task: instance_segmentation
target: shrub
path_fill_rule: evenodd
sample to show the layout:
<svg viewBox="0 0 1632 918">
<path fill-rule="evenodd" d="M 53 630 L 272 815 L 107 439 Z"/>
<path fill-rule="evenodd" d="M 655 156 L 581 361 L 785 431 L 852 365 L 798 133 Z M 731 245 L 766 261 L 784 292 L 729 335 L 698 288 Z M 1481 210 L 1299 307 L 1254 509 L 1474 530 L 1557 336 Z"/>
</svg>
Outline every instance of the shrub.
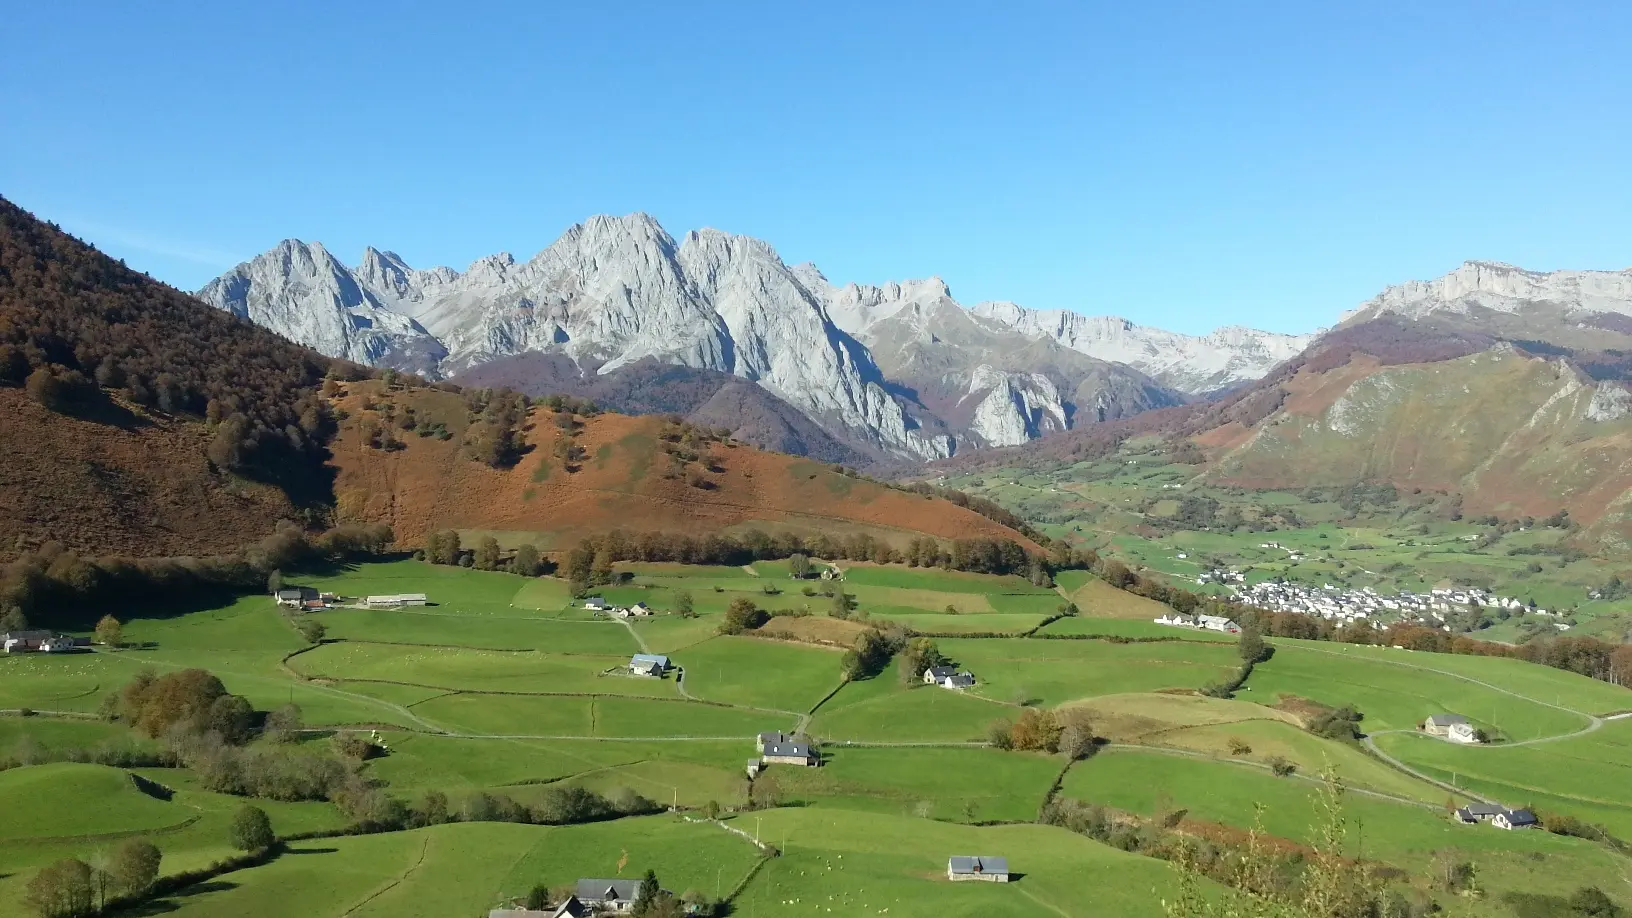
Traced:
<svg viewBox="0 0 1632 918">
<path fill-rule="evenodd" d="M 246 806 L 239 809 L 235 815 L 230 829 L 230 840 L 234 847 L 241 851 L 250 852 L 260 851 L 269 848 L 276 840 L 269 818 L 262 809 L 252 806 Z"/>
</svg>

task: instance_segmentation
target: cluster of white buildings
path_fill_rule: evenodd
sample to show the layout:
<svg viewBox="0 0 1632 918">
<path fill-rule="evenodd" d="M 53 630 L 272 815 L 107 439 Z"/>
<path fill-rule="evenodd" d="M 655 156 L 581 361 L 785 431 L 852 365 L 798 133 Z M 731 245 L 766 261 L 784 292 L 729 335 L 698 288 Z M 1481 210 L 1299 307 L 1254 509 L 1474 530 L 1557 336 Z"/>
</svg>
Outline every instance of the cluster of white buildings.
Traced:
<svg viewBox="0 0 1632 918">
<path fill-rule="evenodd" d="M 1228 618 L 1203 614 L 1191 615 L 1174 611 L 1167 613 L 1153 620 L 1155 623 L 1164 625 L 1209 630 L 1230 634 L 1238 634 L 1241 629 L 1236 622 Z"/>
<path fill-rule="evenodd" d="M 1423 593 L 1406 591 L 1390 594 L 1380 593 L 1373 588 L 1342 588 L 1327 584 L 1317 587 L 1288 582 L 1263 581 L 1255 584 L 1231 586 L 1234 598 L 1247 605 L 1275 611 L 1307 614 L 1349 624 L 1360 619 L 1412 620 L 1449 630 L 1445 622 L 1448 614 L 1474 607 L 1501 609 L 1543 615 L 1556 615 L 1548 610 L 1530 607 L 1526 602 L 1477 588 L 1442 588 Z"/>
</svg>

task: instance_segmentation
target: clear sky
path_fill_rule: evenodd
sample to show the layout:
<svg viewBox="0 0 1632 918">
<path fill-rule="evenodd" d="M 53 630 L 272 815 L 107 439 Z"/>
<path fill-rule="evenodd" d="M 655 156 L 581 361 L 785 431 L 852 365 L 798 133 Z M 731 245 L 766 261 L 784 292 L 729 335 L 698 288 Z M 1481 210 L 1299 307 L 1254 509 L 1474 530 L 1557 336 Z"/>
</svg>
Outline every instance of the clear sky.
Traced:
<svg viewBox="0 0 1632 918">
<path fill-rule="evenodd" d="M 11 3 L 0 17 L 0 193 L 156 276 L 189 290 L 288 236 L 320 241 L 351 264 L 368 244 L 396 251 L 415 266 L 463 265 L 500 249 L 526 258 L 591 213 L 649 211 L 675 235 L 703 225 L 765 238 L 791 263 L 814 261 L 836 282 L 941 275 L 963 303 L 1005 298 L 1038 308 L 1071 308 L 1197 333 L 1230 322 L 1294 332 L 1320 327 L 1390 283 L 1439 275 L 1466 259 L 1502 260 L 1537 269 L 1632 266 L 1632 8 L 1624 2 L 1182 3 L 887 2 L 243 3 Z"/>
</svg>

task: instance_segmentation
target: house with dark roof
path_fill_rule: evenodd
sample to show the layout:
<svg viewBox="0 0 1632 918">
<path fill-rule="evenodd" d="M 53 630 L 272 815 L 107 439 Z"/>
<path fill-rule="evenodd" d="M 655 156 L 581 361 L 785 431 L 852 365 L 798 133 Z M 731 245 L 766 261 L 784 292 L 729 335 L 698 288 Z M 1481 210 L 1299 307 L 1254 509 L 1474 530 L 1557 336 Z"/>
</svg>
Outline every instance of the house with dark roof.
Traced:
<svg viewBox="0 0 1632 918">
<path fill-rule="evenodd" d="M 807 742 L 788 741 L 766 745 L 762 751 L 762 764 L 791 764 L 809 767 L 820 765 L 820 754 Z"/>
<path fill-rule="evenodd" d="M 1491 818 L 1491 824 L 1497 828 L 1505 830 L 1527 829 L 1539 826 L 1539 820 L 1531 810 L 1521 808 L 1516 810 L 1504 811 Z"/>
<path fill-rule="evenodd" d="M 608 911 L 617 914 L 625 914 L 631 911 L 638 895 L 639 881 L 624 879 L 578 879 L 574 898 L 592 910 Z"/>
<path fill-rule="evenodd" d="M 933 666 L 926 669 L 923 676 L 923 680 L 925 684 L 940 684 L 948 677 L 956 674 L 957 670 L 954 666 Z"/>
<path fill-rule="evenodd" d="M 0 634 L 0 647 L 7 653 L 29 652 L 42 650 L 46 643 L 56 637 L 55 633 L 48 630 L 19 630 Z"/>
<path fill-rule="evenodd" d="M 1010 876 L 1006 857 L 970 856 L 954 856 L 949 858 L 947 873 L 948 879 L 952 881 L 966 881 L 1009 882 Z"/>
<path fill-rule="evenodd" d="M 948 676 L 940 683 L 944 688 L 960 690 L 965 690 L 973 687 L 977 683 L 971 672 L 961 671 Z"/>
<path fill-rule="evenodd" d="M 782 732 L 762 732 L 757 735 L 756 742 L 759 751 L 762 755 L 768 747 L 794 741 L 793 737 Z"/>
</svg>

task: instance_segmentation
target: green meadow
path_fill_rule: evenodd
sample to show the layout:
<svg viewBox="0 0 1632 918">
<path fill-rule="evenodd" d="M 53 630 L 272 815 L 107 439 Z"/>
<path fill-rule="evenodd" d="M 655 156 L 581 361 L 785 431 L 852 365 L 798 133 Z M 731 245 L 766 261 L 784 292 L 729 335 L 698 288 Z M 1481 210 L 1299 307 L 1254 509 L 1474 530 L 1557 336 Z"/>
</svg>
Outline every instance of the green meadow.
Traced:
<svg viewBox="0 0 1632 918">
<path fill-rule="evenodd" d="M 1628 690 L 1516 661 L 1284 640 L 1231 700 L 1201 697 L 1196 688 L 1231 677 L 1241 662 L 1230 638 L 1155 626 L 1150 604 L 1079 572 L 1063 572 L 1054 591 L 1014 578 L 850 564 L 841 583 L 790 580 L 781 562 L 743 568 L 621 564 L 629 583 L 600 591 L 612 602 L 646 601 L 660 614 L 622 623 L 574 606 L 562 582 L 402 561 L 289 580 L 341 593 L 427 592 L 431 606 L 397 611 L 339 609 L 313 613 L 327 637 L 311 646 L 266 596 L 126 622 L 131 648 L 64 655 L 0 655 L 0 710 L 35 709 L 37 716 L 0 715 L 0 760 L 35 761 L 98 749 L 155 752 L 162 744 L 88 715 L 140 671 L 206 667 L 262 711 L 295 702 L 309 728 L 302 746 L 323 753 L 336 725 L 378 729 L 385 753 L 350 767 L 382 792 L 410 804 L 437 790 L 457 809 L 482 792 L 540 804 L 568 786 L 622 798 L 634 793 L 681 812 L 572 826 L 472 823 L 298 842 L 263 867 L 233 872 L 154 905 L 154 913 L 266 916 L 475 916 L 543 885 L 656 870 L 667 888 L 720 896 L 737 887 L 761 859 L 753 843 L 697 816 L 709 803 L 722 808 L 726 822 L 783 850 L 756 871 L 734 903 L 736 914 L 1043 915 L 1158 915 L 1174 881 L 1168 864 L 1035 822 L 1060 775 L 1064 795 L 1145 817 L 1172 816 L 1226 832 L 1250 829 L 1262 802 L 1265 830 L 1293 845 L 1308 842 L 1317 774 L 1331 767 L 1354 789 L 1345 804 L 1369 857 L 1404 871 L 1400 882 L 1425 890 L 1435 851 L 1456 846 L 1477 863 L 1490 888 L 1566 893 L 1592 883 L 1618 894 L 1615 855 L 1587 840 L 1452 825 L 1442 814 L 1449 793 L 1351 745 L 1304 730 L 1294 698 L 1357 706 L 1381 750 L 1466 791 L 1582 818 L 1632 838 L 1632 806 L 1622 799 L 1632 755 L 1632 719 L 1588 729 L 1591 718 L 1632 708 Z M 62 857 L 89 857 L 127 837 L 149 837 L 164 851 L 164 873 L 199 868 L 232 853 L 226 828 L 243 799 L 204 791 L 185 768 L 134 769 L 175 792 L 167 801 L 143 792 L 125 768 L 63 762 L 0 769 L 0 918 L 22 917 L 21 889 L 36 868 Z M 875 678 L 844 682 L 842 648 L 717 632 L 732 599 L 826 616 L 826 587 L 852 594 L 860 617 L 934 635 L 939 650 L 978 679 L 969 692 L 902 682 L 893 663 Z M 1106 746 L 1068 769 L 1060 755 L 999 751 L 984 744 L 992 722 L 1065 705 L 1082 708 Z M 759 732 L 802 729 L 819 745 L 821 768 L 771 764 L 752 786 L 745 770 Z M 1464 713 L 1508 742 L 1468 749 L 1400 733 L 1440 710 Z M 256 800 L 281 834 L 339 829 L 348 821 L 333 803 Z M 948 884 L 945 858 L 959 854 L 1006 855 L 1018 876 L 1012 884 Z M 684 669 L 659 680 L 627 675 L 627 659 L 644 646 Z M 1069 600 L 1082 614 L 1053 621 L 1040 633 L 1074 640 L 1023 637 Z M 666 614 L 682 589 L 692 594 L 696 618 Z M 1294 766 L 1290 778 L 1269 773 L 1277 759 Z"/>
</svg>

